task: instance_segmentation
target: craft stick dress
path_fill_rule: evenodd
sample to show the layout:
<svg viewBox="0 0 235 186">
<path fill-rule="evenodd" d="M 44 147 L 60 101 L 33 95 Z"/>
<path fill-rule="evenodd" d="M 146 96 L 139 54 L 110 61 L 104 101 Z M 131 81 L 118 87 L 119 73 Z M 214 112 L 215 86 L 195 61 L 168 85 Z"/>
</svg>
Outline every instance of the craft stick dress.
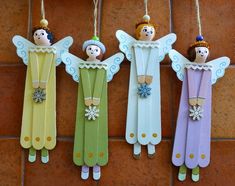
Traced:
<svg viewBox="0 0 235 186">
<path fill-rule="evenodd" d="M 108 143 L 107 108 L 107 71 L 107 64 L 100 62 L 90 62 L 86 62 L 80 63 L 79 67 L 80 85 L 78 89 L 77 112 L 74 145 L 74 155 L 73 159 L 75 164 L 79 166 L 87 165 L 91 167 L 96 165 L 103 166 L 108 163 Z M 100 104 L 95 108 L 99 110 L 99 116 L 94 120 L 89 120 L 85 115 L 85 111 L 87 107 L 84 102 L 84 98 L 91 98 L 93 97 L 100 99 Z"/>
</svg>

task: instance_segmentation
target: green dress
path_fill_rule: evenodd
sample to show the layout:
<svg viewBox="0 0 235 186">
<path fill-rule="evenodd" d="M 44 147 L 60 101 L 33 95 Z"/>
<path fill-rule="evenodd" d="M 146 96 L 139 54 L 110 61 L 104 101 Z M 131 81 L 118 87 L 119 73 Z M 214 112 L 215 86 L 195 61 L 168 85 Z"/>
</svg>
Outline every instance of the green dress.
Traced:
<svg viewBox="0 0 235 186">
<path fill-rule="evenodd" d="M 74 149 L 73 160 L 76 165 L 81 166 L 86 165 L 90 167 L 97 165 L 102 166 L 106 165 L 108 161 L 108 138 L 107 103 L 107 64 L 100 62 L 84 62 L 79 65 L 79 69 L 80 85 L 78 91 L 77 110 L 76 121 L 75 134 Z M 85 115 L 88 108 L 85 104 L 85 99 L 99 99 L 100 101 L 99 105 L 96 106 L 96 109 L 99 109 L 99 116 L 94 120 L 89 120 Z"/>
</svg>

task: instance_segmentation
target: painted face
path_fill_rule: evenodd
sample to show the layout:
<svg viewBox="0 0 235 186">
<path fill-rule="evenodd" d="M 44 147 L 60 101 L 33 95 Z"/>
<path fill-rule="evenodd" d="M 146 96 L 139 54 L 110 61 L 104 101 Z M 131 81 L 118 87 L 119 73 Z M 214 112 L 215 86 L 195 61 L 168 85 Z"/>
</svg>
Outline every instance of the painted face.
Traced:
<svg viewBox="0 0 235 186">
<path fill-rule="evenodd" d="M 88 56 L 90 60 L 96 60 L 96 57 L 100 55 L 101 54 L 101 50 L 98 46 L 94 45 L 89 45 L 86 49 L 86 53 Z"/>
<path fill-rule="evenodd" d="M 209 54 L 209 49 L 205 47 L 197 47 L 195 48 L 196 54 L 195 62 L 200 63 L 205 63 L 207 58 Z"/>
<path fill-rule="evenodd" d="M 47 37 L 48 35 L 46 31 L 42 29 L 39 29 L 35 31 L 33 36 L 35 44 L 41 46 L 49 46 L 51 45 L 50 41 Z"/>
<path fill-rule="evenodd" d="M 145 26 L 141 29 L 140 34 L 139 40 L 148 41 L 154 40 L 153 39 L 155 35 L 155 29 L 151 26 Z"/>
</svg>

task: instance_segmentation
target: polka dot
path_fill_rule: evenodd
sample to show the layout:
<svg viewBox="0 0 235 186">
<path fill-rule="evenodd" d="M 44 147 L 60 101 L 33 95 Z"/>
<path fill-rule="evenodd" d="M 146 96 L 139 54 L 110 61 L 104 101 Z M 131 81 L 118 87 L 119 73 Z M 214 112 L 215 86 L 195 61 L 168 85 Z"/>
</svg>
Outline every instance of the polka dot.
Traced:
<svg viewBox="0 0 235 186">
<path fill-rule="evenodd" d="M 194 154 L 190 154 L 189 156 L 191 160 L 192 159 L 194 158 Z"/>
<path fill-rule="evenodd" d="M 176 158 L 180 158 L 181 156 L 178 152 L 176 155 Z"/>
<path fill-rule="evenodd" d="M 81 153 L 79 151 L 76 155 L 77 158 L 80 158 L 81 157 Z"/>
<path fill-rule="evenodd" d="M 51 141 L 52 139 L 49 135 L 47 138 L 47 141 Z"/>
<path fill-rule="evenodd" d="M 41 138 L 37 137 L 34 139 L 38 142 L 41 140 L 39 139 Z"/>
<path fill-rule="evenodd" d="M 206 155 L 205 157 L 205 154 L 201 154 L 201 159 L 205 159 Z"/>
<path fill-rule="evenodd" d="M 26 142 L 30 140 L 31 139 L 27 136 L 25 137 L 24 138 L 24 139 Z"/>
<path fill-rule="evenodd" d="M 152 136 L 155 138 L 158 136 L 157 133 L 153 133 Z"/>
<path fill-rule="evenodd" d="M 91 158 L 93 157 L 93 153 L 88 153 L 88 157 Z"/>
<path fill-rule="evenodd" d="M 142 137 L 145 138 L 146 136 L 146 134 L 144 133 L 142 133 Z"/>
<path fill-rule="evenodd" d="M 100 152 L 99 156 L 102 157 L 104 156 L 104 153 L 102 152 Z"/>
<path fill-rule="evenodd" d="M 134 133 L 130 133 L 130 137 L 133 138 L 134 137 Z"/>
</svg>

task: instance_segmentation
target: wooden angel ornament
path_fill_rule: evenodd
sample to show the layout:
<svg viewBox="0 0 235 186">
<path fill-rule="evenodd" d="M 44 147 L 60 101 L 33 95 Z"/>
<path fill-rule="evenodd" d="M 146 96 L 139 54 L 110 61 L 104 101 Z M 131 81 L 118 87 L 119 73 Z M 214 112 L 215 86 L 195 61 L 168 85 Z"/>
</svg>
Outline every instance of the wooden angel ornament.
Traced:
<svg viewBox="0 0 235 186">
<path fill-rule="evenodd" d="M 78 91 L 77 108 L 76 125 L 75 130 L 74 147 L 73 160 L 76 165 L 82 166 L 81 175 L 81 179 L 88 179 L 89 175 L 89 167 L 93 168 L 93 180 L 99 180 L 101 175 L 101 166 L 108 164 L 108 129 L 107 90 L 107 82 L 110 82 L 115 74 L 119 71 L 120 65 L 124 58 L 123 53 L 118 53 L 103 61 L 102 58 L 106 50 L 104 44 L 100 42 L 98 37 L 94 36 L 91 40 L 85 41 L 83 45 L 83 51 L 87 53 L 88 59 L 83 60 L 67 52 L 62 55 L 62 59 L 66 66 L 66 72 L 70 74 L 73 78 L 73 80 L 80 84 Z"/>
<path fill-rule="evenodd" d="M 71 37 L 67 37 L 53 44 L 54 39 L 52 33 L 48 27 L 48 23 L 46 19 L 42 19 L 40 22 L 40 26 L 35 28 L 33 31 L 34 44 L 28 40 L 18 35 L 13 37 L 13 42 L 17 49 L 17 54 L 23 61 L 27 68 L 25 87 L 22 124 L 20 139 L 21 146 L 29 150 L 28 160 L 33 163 L 36 159 L 36 150 L 41 150 L 41 161 L 46 164 L 49 160 L 49 154 L 48 150 L 52 150 L 56 144 L 56 68 L 61 62 L 61 54 L 69 49 L 73 41 Z"/>
<path fill-rule="evenodd" d="M 229 57 L 221 57 L 208 62 L 206 60 L 209 54 L 209 44 L 205 41 L 201 35 L 196 37 L 196 42 L 188 49 L 188 52 L 190 61 L 175 50 L 170 50 L 169 55 L 172 61 L 172 68 L 176 73 L 178 78 L 183 82 L 176 129 L 175 136 L 172 158 L 173 165 L 180 167 L 178 177 L 179 181 L 184 181 L 186 177 L 187 168 L 192 169 L 191 179 L 196 182 L 199 180 L 199 167 L 207 167 L 210 161 L 211 121 L 212 85 L 216 83 L 217 79 L 223 77 L 225 70 L 229 65 L 230 61 Z"/>
<path fill-rule="evenodd" d="M 126 125 L 126 139 L 128 143 L 134 145 L 134 150 L 133 154 L 136 159 L 140 158 L 141 150 L 141 145 L 147 145 L 149 159 L 155 155 L 155 147 L 161 140 L 161 110 L 160 103 L 161 105 L 160 96 L 160 63 L 172 47 L 172 45 L 176 40 L 176 35 L 173 33 L 167 35 L 157 40 L 153 41 L 158 27 L 151 23 L 149 15 L 145 15 L 142 21 L 136 25 L 136 39 L 120 29 L 116 32 L 116 36 L 120 43 L 119 47 L 121 51 L 125 53 L 126 57 L 131 63 L 128 100 L 128 107 Z"/>
</svg>

